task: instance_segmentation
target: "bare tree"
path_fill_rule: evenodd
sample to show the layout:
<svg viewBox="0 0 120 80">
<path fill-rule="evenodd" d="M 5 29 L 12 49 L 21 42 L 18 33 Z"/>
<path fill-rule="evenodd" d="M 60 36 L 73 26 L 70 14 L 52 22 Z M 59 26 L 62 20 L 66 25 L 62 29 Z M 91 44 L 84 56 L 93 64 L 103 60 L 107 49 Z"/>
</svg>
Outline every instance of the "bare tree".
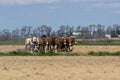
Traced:
<svg viewBox="0 0 120 80">
<path fill-rule="evenodd" d="M 81 32 L 82 27 L 80 25 L 76 28 L 76 32 Z"/>
<path fill-rule="evenodd" d="M 2 32 L 2 36 L 3 40 L 9 40 L 11 38 L 11 34 L 9 30 L 10 29 L 4 29 Z"/>
<path fill-rule="evenodd" d="M 72 27 L 68 25 L 66 27 L 65 34 L 66 32 L 66 36 L 72 36 L 74 34 L 72 34 L 74 31 L 74 27 L 72 25 Z"/>
<path fill-rule="evenodd" d="M 31 35 L 31 32 L 32 26 L 23 26 L 21 30 L 21 34 L 23 38 L 26 37 L 27 37 Z"/>
<path fill-rule="evenodd" d="M 106 34 L 109 34 L 110 35 L 112 31 L 112 26 L 108 26 L 106 30 Z"/>
<path fill-rule="evenodd" d="M 103 38 L 105 34 L 104 27 L 103 25 L 99 24 L 97 26 L 98 30 L 97 28 L 97 36 L 95 37 L 99 38 Z"/>
<path fill-rule="evenodd" d="M 59 30 L 57 32 L 58 36 L 61 37 L 65 36 L 65 25 L 61 25 Z"/>
<path fill-rule="evenodd" d="M 47 26 L 46 32 L 48 37 L 50 36 L 52 29 L 52 27 L 51 26 Z"/>
<path fill-rule="evenodd" d="M 85 39 L 89 37 L 89 31 L 88 27 L 82 27 L 81 32 L 81 38 Z"/>
<path fill-rule="evenodd" d="M 57 32 L 53 31 L 51 32 L 51 36 L 57 36 Z"/>
<path fill-rule="evenodd" d="M 41 28 L 41 32 L 42 34 L 46 34 L 47 29 L 47 25 L 42 25 Z"/>
<path fill-rule="evenodd" d="M 20 30 L 18 29 L 16 29 L 12 31 L 11 35 L 13 40 L 15 41 L 20 37 L 19 33 L 20 35 Z"/>
</svg>

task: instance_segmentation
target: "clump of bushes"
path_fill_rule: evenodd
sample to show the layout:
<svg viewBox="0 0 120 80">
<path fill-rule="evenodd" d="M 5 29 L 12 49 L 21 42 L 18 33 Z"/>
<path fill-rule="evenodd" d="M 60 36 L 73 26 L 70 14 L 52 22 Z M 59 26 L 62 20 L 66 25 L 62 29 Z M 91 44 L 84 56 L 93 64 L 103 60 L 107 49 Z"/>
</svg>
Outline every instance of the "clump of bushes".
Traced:
<svg viewBox="0 0 120 80">
<path fill-rule="evenodd" d="M 92 51 L 88 53 L 88 55 L 97 56 L 120 56 L 120 52 L 96 52 Z"/>
<path fill-rule="evenodd" d="M 44 52 L 34 53 L 36 54 L 28 52 L 27 52 L 13 51 L 14 52 L 4 53 L 0 53 L 0 56 L 79 56 L 79 54 L 75 53 L 60 53 L 48 52 Z"/>
</svg>

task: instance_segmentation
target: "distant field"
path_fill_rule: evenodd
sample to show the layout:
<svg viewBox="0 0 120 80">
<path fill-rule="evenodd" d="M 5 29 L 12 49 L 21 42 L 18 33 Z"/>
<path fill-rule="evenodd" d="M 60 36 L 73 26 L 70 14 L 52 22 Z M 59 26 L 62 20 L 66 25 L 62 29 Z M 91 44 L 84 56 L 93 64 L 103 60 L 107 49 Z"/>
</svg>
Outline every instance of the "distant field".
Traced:
<svg viewBox="0 0 120 80">
<path fill-rule="evenodd" d="M 19 41 L 7 40 L 8 41 L 4 40 L 6 41 L 0 41 L 0 45 L 24 45 L 25 42 L 23 41 Z"/>
<path fill-rule="evenodd" d="M 120 45 L 120 40 L 96 40 L 98 41 L 94 40 L 78 40 L 76 45 Z M 1 42 L 0 40 L 0 45 L 24 45 L 25 43 L 25 41 L 23 40 L 19 41 L 21 40 L 17 41 L 16 39 L 16 41 L 10 40 L 2 40 Z"/>
<path fill-rule="evenodd" d="M 78 42 L 77 45 L 92 45 L 90 46 L 95 45 L 99 46 L 104 45 L 102 46 L 107 45 L 112 46 L 116 45 L 120 45 L 120 42 Z"/>
<path fill-rule="evenodd" d="M 78 45 L 120 45 L 120 40 L 93 40 L 87 39 L 89 40 L 78 40 L 77 46 Z"/>
</svg>

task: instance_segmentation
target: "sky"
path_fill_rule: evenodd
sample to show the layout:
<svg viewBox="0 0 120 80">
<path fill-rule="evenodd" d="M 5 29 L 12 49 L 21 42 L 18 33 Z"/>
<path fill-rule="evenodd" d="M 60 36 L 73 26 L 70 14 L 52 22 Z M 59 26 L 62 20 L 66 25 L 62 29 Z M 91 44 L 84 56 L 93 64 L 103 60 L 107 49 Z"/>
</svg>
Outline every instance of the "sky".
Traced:
<svg viewBox="0 0 120 80">
<path fill-rule="evenodd" d="M 19 30 L 22 26 L 29 25 L 30 25 L 34 27 L 40 26 L 46 24 L 44 25 L 52 26 L 53 30 L 55 30 L 59 29 L 59 26 L 62 25 L 68 25 L 77 27 L 79 25 L 83 26 L 87 26 L 93 24 L 100 24 L 108 26 L 111 25 L 116 24 L 120 24 L 120 0 L 0 0 L 0 29 L 14 29 L 19 28 Z"/>
</svg>

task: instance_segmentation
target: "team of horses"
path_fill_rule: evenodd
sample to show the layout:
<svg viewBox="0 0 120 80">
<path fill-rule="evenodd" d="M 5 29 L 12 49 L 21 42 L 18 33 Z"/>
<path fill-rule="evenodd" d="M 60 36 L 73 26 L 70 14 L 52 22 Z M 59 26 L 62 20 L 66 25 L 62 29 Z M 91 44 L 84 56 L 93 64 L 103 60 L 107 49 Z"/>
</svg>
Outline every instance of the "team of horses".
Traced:
<svg viewBox="0 0 120 80">
<path fill-rule="evenodd" d="M 42 52 L 51 51 L 56 52 L 54 51 L 61 52 L 65 52 L 63 51 L 67 52 L 71 52 L 73 50 L 73 46 L 75 43 L 76 42 L 75 37 L 72 36 L 68 37 L 60 37 L 52 36 L 50 37 L 40 37 L 42 38 L 36 37 L 26 38 L 25 43 L 25 49 L 30 49 L 32 53 L 37 52 Z"/>
</svg>

